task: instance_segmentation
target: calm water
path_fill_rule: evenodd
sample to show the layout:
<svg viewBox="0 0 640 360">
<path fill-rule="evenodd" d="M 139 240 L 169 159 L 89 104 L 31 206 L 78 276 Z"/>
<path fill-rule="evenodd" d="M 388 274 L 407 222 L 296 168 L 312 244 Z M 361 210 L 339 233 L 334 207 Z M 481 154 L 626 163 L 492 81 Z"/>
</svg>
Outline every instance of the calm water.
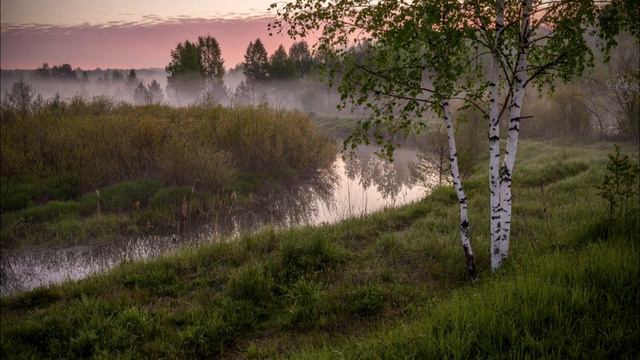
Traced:
<svg viewBox="0 0 640 360">
<path fill-rule="evenodd" d="M 382 161 L 375 156 L 371 147 L 365 147 L 358 150 L 354 157 L 337 157 L 330 170 L 324 171 L 311 181 L 297 186 L 284 193 L 272 194 L 257 199 L 253 210 L 234 211 L 230 210 L 228 215 L 219 217 L 199 226 L 186 236 L 146 236 L 135 238 L 125 238 L 115 243 L 60 247 L 34 247 L 11 252 L 3 252 L 0 265 L 1 293 L 6 294 L 72 279 L 80 279 L 92 273 L 107 270 L 124 261 L 150 258 L 173 252 L 179 248 L 210 242 L 227 241 L 241 233 L 255 231 L 265 226 L 285 227 L 309 224 L 332 223 L 348 218 L 361 216 L 386 207 L 394 207 L 418 200 L 426 194 L 430 186 L 416 180 L 409 168 L 411 163 L 417 160 L 416 152 L 408 150 L 399 150 L 393 163 Z"/>
</svg>

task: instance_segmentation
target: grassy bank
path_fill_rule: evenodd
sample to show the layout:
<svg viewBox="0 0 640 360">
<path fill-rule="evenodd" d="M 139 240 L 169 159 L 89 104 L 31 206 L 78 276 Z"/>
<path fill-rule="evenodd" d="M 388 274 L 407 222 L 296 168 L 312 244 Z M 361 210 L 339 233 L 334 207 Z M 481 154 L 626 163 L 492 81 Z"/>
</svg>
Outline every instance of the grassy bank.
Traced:
<svg viewBox="0 0 640 360">
<path fill-rule="evenodd" d="M 78 238 L 95 228 L 108 234 L 117 228 L 129 233 L 173 224 L 184 198 L 188 202 L 189 216 L 198 217 L 211 213 L 233 194 L 233 199 L 242 199 L 269 190 L 276 190 L 311 176 L 318 169 L 328 166 L 335 156 L 335 143 L 320 132 L 309 118 L 301 113 L 262 107 L 236 107 L 232 108 L 196 106 L 179 108 L 158 105 L 142 106 L 115 104 L 99 98 L 90 102 L 74 99 L 68 102 L 52 101 L 21 112 L 3 107 L 0 122 L 0 146 L 2 245 L 6 247 L 18 244 Z"/>
<path fill-rule="evenodd" d="M 422 202 L 329 226 L 278 231 L 268 230 L 228 243 L 204 246 L 172 256 L 139 263 L 125 263 L 109 273 L 74 282 L 2 298 L 1 353 L 7 358 L 70 357 L 119 358 L 404 358 L 574 358 L 636 358 L 639 354 L 640 256 L 637 212 L 623 221 L 609 223 L 605 202 L 595 194 L 604 174 L 609 144 L 578 148 L 523 142 L 515 180 L 512 256 L 500 274 L 489 274 L 487 203 L 487 182 L 483 165 L 465 183 L 470 200 L 473 237 L 481 280 L 472 286 L 466 278 L 459 241 L 457 200 L 451 188 L 439 189 Z"/>
</svg>

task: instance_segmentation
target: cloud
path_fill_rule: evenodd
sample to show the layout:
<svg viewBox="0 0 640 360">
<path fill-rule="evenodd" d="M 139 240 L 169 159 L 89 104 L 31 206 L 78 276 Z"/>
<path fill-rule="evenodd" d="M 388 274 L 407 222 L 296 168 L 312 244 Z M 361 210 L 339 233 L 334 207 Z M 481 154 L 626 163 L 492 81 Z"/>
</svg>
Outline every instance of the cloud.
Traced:
<svg viewBox="0 0 640 360">
<path fill-rule="evenodd" d="M 22 68 L 35 68 L 46 62 L 53 64 L 69 63 L 87 69 L 98 67 L 105 68 L 131 68 L 164 67 L 169 63 L 171 50 L 180 42 L 186 39 L 194 40 L 200 35 L 212 34 L 220 42 L 226 67 L 232 67 L 241 62 L 248 43 L 260 37 L 271 54 L 280 43 L 287 47 L 294 41 L 287 37 L 279 35 L 268 36 L 267 25 L 272 18 L 263 16 L 246 17 L 246 14 L 234 14 L 228 17 L 212 19 L 177 16 L 169 18 L 161 18 L 156 15 L 148 15 L 137 21 L 113 21 L 103 24 L 85 24 L 69 26 L 59 26 L 43 24 L 1 24 L 0 65 L 3 69 Z"/>
</svg>

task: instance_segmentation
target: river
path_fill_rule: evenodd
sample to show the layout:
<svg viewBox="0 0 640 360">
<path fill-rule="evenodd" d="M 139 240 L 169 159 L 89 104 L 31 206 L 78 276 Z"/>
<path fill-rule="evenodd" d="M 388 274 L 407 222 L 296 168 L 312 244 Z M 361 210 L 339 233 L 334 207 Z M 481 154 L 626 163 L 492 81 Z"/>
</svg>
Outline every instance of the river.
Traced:
<svg viewBox="0 0 640 360">
<path fill-rule="evenodd" d="M 198 226 L 196 230 L 182 236 L 173 235 L 126 238 L 112 243 L 54 247 L 32 247 L 4 251 L 0 264 L 1 294 L 4 295 L 64 281 L 81 279 L 93 273 L 105 271 L 125 261 L 146 259 L 172 253 L 181 248 L 211 242 L 230 241 L 237 235 L 258 230 L 266 226 L 279 228 L 304 225 L 317 225 L 365 215 L 387 207 L 395 207 L 419 200 L 426 195 L 437 181 L 437 175 L 427 176 L 429 184 L 418 182 L 409 166 L 417 160 L 417 152 L 400 148 L 396 153 L 394 162 L 383 161 L 374 155 L 374 147 L 361 147 L 350 157 L 337 156 L 330 169 L 321 172 L 313 180 L 297 185 L 284 193 L 272 194 L 260 198 L 252 209 L 239 212 L 229 211 L 229 215 L 214 219 Z"/>
</svg>

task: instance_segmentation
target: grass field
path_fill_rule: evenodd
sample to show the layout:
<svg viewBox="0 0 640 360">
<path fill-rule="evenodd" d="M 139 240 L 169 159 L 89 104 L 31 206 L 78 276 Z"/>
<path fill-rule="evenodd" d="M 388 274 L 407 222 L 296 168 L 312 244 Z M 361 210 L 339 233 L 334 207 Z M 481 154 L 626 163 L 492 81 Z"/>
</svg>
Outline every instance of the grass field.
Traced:
<svg viewBox="0 0 640 360">
<path fill-rule="evenodd" d="M 606 202 L 596 194 L 613 144 L 601 144 L 579 147 L 523 141 L 514 177 L 514 218 L 510 259 L 497 274 L 490 274 L 489 261 L 487 177 L 484 161 L 464 183 L 470 202 L 472 237 L 481 279 L 473 285 L 467 279 L 459 240 L 457 199 L 451 188 L 439 188 L 421 202 L 328 226 L 263 231 L 232 242 L 208 245 L 159 259 L 121 265 L 105 274 L 3 298 L 0 306 L 2 317 L 1 346 L 3 358 L 246 358 L 251 359 L 284 358 L 310 359 L 473 358 L 638 358 L 640 354 L 640 247 L 638 211 L 610 222 Z"/>
</svg>

